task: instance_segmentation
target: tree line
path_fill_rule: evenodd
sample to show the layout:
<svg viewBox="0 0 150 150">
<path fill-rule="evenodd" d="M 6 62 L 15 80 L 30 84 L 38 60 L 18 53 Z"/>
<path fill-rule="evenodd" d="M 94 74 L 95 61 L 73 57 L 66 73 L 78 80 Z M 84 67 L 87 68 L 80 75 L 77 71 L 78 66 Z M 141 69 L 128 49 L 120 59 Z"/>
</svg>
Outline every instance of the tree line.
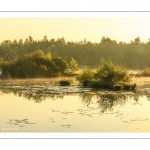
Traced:
<svg viewBox="0 0 150 150">
<path fill-rule="evenodd" d="M 38 50 L 42 50 L 44 54 L 46 54 L 50 53 L 52 58 L 57 58 L 59 57 L 65 59 L 68 64 L 71 60 L 73 58 L 78 62 L 79 66 L 80 67 L 84 66 L 88 66 L 92 68 L 97 68 L 100 61 L 100 58 L 103 58 L 108 61 L 111 61 L 117 65 L 121 65 L 127 68 L 128 69 L 140 69 L 149 68 L 150 66 L 150 39 L 146 42 L 141 42 L 140 37 L 135 38 L 134 40 L 129 43 L 122 42 L 118 42 L 107 37 L 102 37 L 102 38 L 99 43 L 93 43 L 84 39 L 83 41 L 73 42 L 72 41 L 66 42 L 64 38 L 52 39 L 49 40 L 46 35 L 42 40 L 34 40 L 32 36 L 30 36 L 23 41 L 21 38 L 19 41 L 15 40 L 11 41 L 10 40 L 6 40 L 0 43 L 0 60 L 3 61 L 11 61 L 16 60 L 25 56 Z M 30 65 L 31 61 L 27 61 L 29 67 L 36 64 L 31 64 Z M 42 65 L 40 68 L 44 69 Z"/>
</svg>

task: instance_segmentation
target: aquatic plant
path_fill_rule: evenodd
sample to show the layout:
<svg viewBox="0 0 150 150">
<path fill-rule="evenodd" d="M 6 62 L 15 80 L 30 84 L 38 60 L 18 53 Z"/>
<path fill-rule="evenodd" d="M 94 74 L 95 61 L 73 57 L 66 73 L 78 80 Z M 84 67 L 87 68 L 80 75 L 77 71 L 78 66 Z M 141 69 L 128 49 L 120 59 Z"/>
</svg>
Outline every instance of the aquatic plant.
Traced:
<svg viewBox="0 0 150 150">
<path fill-rule="evenodd" d="M 59 81 L 59 82 L 61 86 L 69 86 L 70 84 L 70 82 L 66 80 L 63 80 Z"/>
</svg>

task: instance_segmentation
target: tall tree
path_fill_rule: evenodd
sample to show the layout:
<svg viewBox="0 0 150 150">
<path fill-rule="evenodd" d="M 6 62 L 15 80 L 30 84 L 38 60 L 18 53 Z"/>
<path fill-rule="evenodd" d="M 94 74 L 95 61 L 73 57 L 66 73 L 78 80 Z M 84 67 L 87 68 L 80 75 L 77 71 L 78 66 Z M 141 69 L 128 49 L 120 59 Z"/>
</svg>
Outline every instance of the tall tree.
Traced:
<svg viewBox="0 0 150 150">
<path fill-rule="evenodd" d="M 73 57 L 70 62 L 69 67 L 72 72 L 74 72 L 78 70 L 78 63 L 77 62 Z"/>
</svg>

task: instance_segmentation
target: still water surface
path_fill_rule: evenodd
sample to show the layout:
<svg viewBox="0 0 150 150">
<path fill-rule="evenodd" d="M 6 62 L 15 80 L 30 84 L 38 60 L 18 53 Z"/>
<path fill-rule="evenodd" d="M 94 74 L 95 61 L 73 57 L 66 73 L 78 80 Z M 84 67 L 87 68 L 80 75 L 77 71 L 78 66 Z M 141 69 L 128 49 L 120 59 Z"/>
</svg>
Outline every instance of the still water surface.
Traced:
<svg viewBox="0 0 150 150">
<path fill-rule="evenodd" d="M 61 87 L 51 86 L 46 88 L 37 86 L 25 88 L 25 87 L 14 86 L 13 88 L 11 87 L 0 88 L 0 132 L 150 132 L 150 94 L 148 93 L 149 89 L 141 89 L 134 92 L 129 92 L 95 91 L 88 89 L 82 89 L 78 87 Z"/>
</svg>

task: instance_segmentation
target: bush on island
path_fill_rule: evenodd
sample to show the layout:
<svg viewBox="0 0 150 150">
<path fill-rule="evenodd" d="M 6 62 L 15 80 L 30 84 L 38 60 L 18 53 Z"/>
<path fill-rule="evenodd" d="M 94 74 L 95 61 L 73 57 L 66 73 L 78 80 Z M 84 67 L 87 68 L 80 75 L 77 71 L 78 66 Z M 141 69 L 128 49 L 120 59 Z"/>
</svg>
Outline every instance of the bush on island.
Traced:
<svg viewBox="0 0 150 150">
<path fill-rule="evenodd" d="M 88 82 L 93 80 L 94 76 L 94 72 L 87 66 L 84 66 L 82 70 L 82 72 L 77 78 L 77 79 L 79 82 L 84 84 L 84 86 L 86 86 Z"/>
<path fill-rule="evenodd" d="M 70 82 L 66 80 L 63 80 L 59 81 L 59 82 L 61 86 L 69 86 L 70 84 Z"/>
<path fill-rule="evenodd" d="M 119 90 L 123 88 L 124 89 L 131 89 L 135 88 L 135 86 L 126 84 L 127 83 L 129 83 L 131 76 L 129 76 L 129 74 L 126 69 L 121 66 L 116 65 L 115 66 L 113 62 L 109 61 L 107 62 L 106 60 L 102 59 L 101 59 L 99 68 L 94 72 L 90 68 L 85 66 L 83 69 L 82 73 L 77 78 L 77 80 L 85 86 L 91 88 L 108 89 L 112 89 Z M 123 84 L 116 84 L 118 83 L 125 83 Z"/>
<path fill-rule="evenodd" d="M 108 83 L 106 83 L 98 81 L 92 81 L 86 86 L 90 88 L 104 89 L 112 89 L 113 85 L 114 84 Z"/>
</svg>

